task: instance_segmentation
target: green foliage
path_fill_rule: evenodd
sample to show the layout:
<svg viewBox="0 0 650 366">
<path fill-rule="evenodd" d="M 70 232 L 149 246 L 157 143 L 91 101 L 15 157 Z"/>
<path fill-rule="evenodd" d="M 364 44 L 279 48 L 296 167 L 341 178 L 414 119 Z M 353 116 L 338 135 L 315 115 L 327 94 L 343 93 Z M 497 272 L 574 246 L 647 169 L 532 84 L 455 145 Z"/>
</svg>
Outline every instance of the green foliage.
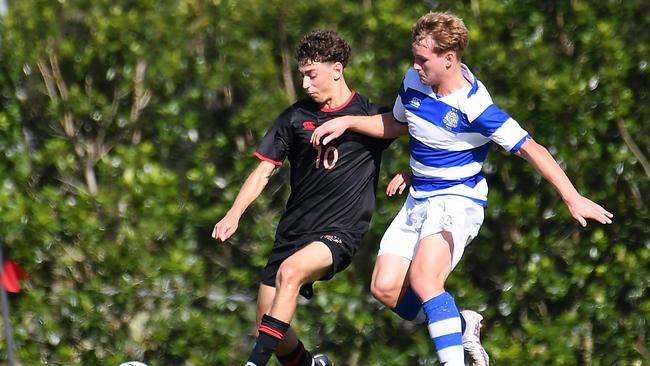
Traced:
<svg viewBox="0 0 650 366">
<path fill-rule="evenodd" d="M 288 192 L 286 167 L 240 221 L 240 231 L 225 245 L 210 239 L 213 224 L 228 210 L 243 181 L 257 161 L 251 155 L 274 117 L 301 94 L 292 48 L 304 33 L 316 27 L 337 29 L 354 47 L 347 75 L 350 86 L 377 102 L 390 106 L 411 59 L 410 28 L 417 18 L 430 9 L 453 11 L 463 17 L 470 30 L 470 44 L 463 59 L 492 93 L 493 99 L 551 151 L 580 191 L 616 214 L 614 225 L 604 227 L 594 223 L 583 229 L 575 223 L 555 191 L 524 162 L 499 151 L 492 152 L 484 168 L 491 188 L 485 224 L 447 284 L 460 306 L 477 309 L 485 315 L 484 341 L 495 363 L 511 365 L 641 365 L 650 362 L 649 331 L 650 189 L 650 106 L 649 100 L 650 9 L 644 1 L 567 2 L 501 1 L 291 1 L 221 0 L 211 1 L 11 1 L 0 21 L 0 220 L 0 237 L 7 253 L 31 273 L 21 293 L 11 297 L 12 325 L 21 364 L 114 365 L 129 359 L 141 359 L 152 365 L 229 365 L 242 362 L 251 347 L 259 271 L 264 265 Z M 432 365 L 436 357 L 425 330 L 401 321 L 371 298 L 368 287 L 378 241 L 403 200 L 379 194 L 373 224 L 352 267 L 331 281 L 317 284 L 315 299 L 300 304 L 294 327 L 308 347 L 330 354 L 341 365 Z M 407 140 L 399 139 L 385 155 L 379 191 L 383 191 L 393 172 L 408 170 Z"/>
</svg>

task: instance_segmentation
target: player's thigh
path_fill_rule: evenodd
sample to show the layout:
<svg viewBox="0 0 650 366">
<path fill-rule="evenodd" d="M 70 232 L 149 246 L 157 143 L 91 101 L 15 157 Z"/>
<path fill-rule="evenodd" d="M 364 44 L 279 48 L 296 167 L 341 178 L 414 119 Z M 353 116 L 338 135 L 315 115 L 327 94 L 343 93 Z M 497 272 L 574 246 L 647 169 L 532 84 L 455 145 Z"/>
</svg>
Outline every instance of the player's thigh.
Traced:
<svg viewBox="0 0 650 366">
<path fill-rule="evenodd" d="M 281 278 L 280 281 L 288 281 L 302 283 L 307 283 L 316 281 L 326 275 L 329 271 L 333 263 L 332 253 L 329 247 L 321 241 L 314 241 L 299 250 L 286 259 L 280 266 L 278 274 Z"/>
<path fill-rule="evenodd" d="M 448 232 L 450 237 L 449 242 L 453 243 L 452 263 L 451 268 L 453 270 L 460 260 L 464 252 L 465 247 L 477 235 L 483 221 L 484 215 L 484 207 L 469 199 L 459 196 L 442 196 L 428 199 L 427 217 L 422 226 L 420 234 L 421 239 L 437 233 Z"/>
<path fill-rule="evenodd" d="M 400 256 L 409 260 L 413 258 L 417 247 L 422 220 L 418 216 L 417 210 L 422 211 L 421 204 L 409 196 L 385 232 L 381 240 L 378 254 L 378 258 L 388 254 Z"/>
<path fill-rule="evenodd" d="M 451 232 L 444 231 L 435 234 L 429 235 L 421 239 L 409 271 L 409 280 L 415 292 L 422 298 L 427 298 L 443 291 L 445 281 L 452 269 L 452 258 L 454 251 L 454 244 Z"/>
<path fill-rule="evenodd" d="M 373 294 L 391 298 L 396 302 L 403 289 L 408 285 L 407 274 L 411 261 L 400 255 L 389 253 L 378 255 L 373 271 L 371 281 L 371 290 Z"/>
</svg>

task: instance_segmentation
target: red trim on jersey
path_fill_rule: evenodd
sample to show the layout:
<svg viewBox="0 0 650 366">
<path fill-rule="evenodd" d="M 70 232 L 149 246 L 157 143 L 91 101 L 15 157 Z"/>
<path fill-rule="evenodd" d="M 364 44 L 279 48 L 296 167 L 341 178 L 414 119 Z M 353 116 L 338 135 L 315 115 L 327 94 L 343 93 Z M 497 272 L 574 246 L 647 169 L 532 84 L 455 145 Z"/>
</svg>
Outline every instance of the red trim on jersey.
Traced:
<svg viewBox="0 0 650 366">
<path fill-rule="evenodd" d="M 264 332 L 272 336 L 273 337 L 281 340 L 282 339 L 284 335 L 281 332 L 270 327 L 265 325 L 260 325 L 259 330 L 260 332 Z"/>
<path fill-rule="evenodd" d="M 264 156 L 261 154 L 257 152 L 256 151 L 254 155 L 261 160 L 269 162 L 277 166 L 281 166 L 283 163 L 269 158 Z"/>
<path fill-rule="evenodd" d="M 342 109 L 348 105 L 351 101 L 352 100 L 356 93 L 355 91 L 352 91 L 350 96 L 342 105 L 330 109 L 325 107 L 321 108 L 321 111 L 326 112 L 333 112 L 338 111 Z"/>
</svg>

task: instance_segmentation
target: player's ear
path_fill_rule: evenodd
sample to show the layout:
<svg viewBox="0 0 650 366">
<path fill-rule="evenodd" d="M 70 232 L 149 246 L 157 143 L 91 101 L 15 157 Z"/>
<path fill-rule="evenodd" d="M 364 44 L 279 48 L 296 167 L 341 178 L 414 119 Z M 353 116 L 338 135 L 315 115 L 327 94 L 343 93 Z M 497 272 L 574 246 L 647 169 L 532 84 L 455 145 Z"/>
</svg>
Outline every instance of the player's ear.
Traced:
<svg viewBox="0 0 650 366">
<path fill-rule="evenodd" d="M 334 80 L 339 80 L 343 75 L 344 66 L 343 65 L 341 62 L 336 62 L 332 64 L 332 69 L 334 77 Z"/>
<path fill-rule="evenodd" d="M 456 56 L 455 52 L 449 51 L 444 54 L 445 61 L 445 65 L 447 69 L 451 67 L 456 61 Z"/>
</svg>

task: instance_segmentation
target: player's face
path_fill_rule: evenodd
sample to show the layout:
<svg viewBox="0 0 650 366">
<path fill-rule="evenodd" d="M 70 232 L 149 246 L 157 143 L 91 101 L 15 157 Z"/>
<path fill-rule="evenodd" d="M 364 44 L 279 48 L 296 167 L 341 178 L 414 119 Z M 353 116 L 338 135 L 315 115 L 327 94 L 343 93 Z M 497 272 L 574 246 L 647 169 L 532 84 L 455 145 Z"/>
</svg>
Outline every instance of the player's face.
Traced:
<svg viewBox="0 0 650 366">
<path fill-rule="evenodd" d="M 412 44 L 412 51 L 414 58 L 413 68 L 417 71 L 421 82 L 426 85 L 434 86 L 439 85 L 447 69 L 448 60 L 445 56 L 445 53 L 439 55 L 433 52 L 434 41 L 429 36 L 421 41 Z"/>
<path fill-rule="evenodd" d="M 340 69 L 342 68 L 340 63 L 322 62 L 313 62 L 309 61 L 300 64 L 299 71 L 302 76 L 302 86 L 305 91 L 312 99 L 318 103 L 325 103 L 330 99 L 336 83 L 341 74 Z"/>
</svg>

